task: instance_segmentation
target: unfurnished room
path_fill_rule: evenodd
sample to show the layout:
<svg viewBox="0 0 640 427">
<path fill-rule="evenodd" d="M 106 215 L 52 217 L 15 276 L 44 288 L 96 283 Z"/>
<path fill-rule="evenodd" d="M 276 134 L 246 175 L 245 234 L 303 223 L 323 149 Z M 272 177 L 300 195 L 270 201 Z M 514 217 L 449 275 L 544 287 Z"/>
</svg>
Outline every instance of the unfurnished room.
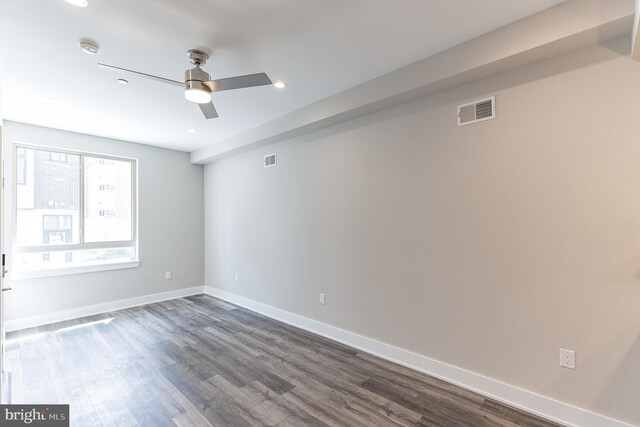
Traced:
<svg viewBox="0 0 640 427">
<path fill-rule="evenodd" d="M 640 0 L 0 0 L 0 241 L 3 267 L 0 282 L 0 426 L 60 427 L 429 426 L 640 427 Z"/>
</svg>

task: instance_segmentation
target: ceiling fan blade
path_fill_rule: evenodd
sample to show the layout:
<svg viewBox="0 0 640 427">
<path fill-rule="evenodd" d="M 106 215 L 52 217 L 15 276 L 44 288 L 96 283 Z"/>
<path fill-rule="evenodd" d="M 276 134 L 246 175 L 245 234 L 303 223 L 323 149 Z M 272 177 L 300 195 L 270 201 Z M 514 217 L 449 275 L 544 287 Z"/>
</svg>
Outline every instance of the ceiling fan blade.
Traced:
<svg viewBox="0 0 640 427">
<path fill-rule="evenodd" d="M 136 71 L 130 70 L 123 68 L 109 65 L 100 63 L 98 63 L 98 68 L 121 72 L 131 73 L 142 77 L 157 81 L 174 85 L 179 86 L 184 88 L 186 83 L 182 82 L 173 80 Z"/>
<path fill-rule="evenodd" d="M 220 79 L 203 82 L 203 84 L 210 88 L 212 92 L 218 92 L 228 90 L 272 84 L 272 82 L 265 72 L 254 74 Z"/>
<path fill-rule="evenodd" d="M 210 103 L 202 104 L 197 104 L 200 108 L 206 119 L 210 119 L 219 117 L 217 112 L 212 102 L 208 102 Z"/>
</svg>

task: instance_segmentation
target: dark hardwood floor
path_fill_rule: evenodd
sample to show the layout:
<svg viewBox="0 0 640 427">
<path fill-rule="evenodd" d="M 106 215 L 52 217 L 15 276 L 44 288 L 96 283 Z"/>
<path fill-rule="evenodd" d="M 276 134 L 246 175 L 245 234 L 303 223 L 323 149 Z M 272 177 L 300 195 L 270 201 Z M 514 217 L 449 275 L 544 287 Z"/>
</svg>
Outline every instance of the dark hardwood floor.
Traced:
<svg viewBox="0 0 640 427">
<path fill-rule="evenodd" d="M 207 296 L 195 296 L 12 333 L 7 336 L 6 361 L 12 376 L 12 403 L 70 403 L 72 426 L 140 426 L 149 427 L 172 426 L 447 426 L 551 426 L 556 425 L 442 381 Z"/>
</svg>

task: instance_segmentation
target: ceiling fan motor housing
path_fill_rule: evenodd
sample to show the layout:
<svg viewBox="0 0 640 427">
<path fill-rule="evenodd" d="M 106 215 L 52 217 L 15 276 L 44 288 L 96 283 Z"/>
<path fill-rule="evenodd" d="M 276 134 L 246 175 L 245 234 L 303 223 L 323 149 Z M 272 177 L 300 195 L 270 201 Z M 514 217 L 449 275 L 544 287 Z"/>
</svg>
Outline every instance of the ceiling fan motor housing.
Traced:
<svg viewBox="0 0 640 427">
<path fill-rule="evenodd" d="M 185 81 L 186 89 L 195 89 L 204 90 L 210 92 L 210 89 L 202 83 L 210 80 L 210 75 L 199 67 L 197 66 L 185 72 Z"/>
</svg>

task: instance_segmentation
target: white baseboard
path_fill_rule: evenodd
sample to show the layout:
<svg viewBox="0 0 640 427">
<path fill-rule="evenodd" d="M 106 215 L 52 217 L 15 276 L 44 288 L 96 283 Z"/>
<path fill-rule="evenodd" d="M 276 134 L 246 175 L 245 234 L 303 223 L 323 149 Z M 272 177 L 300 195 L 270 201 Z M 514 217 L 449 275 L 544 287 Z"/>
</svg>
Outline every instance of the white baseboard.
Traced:
<svg viewBox="0 0 640 427">
<path fill-rule="evenodd" d="M 179 298 L 203 293 L 203 286 L 197 286 L 195 287 L 187 288 L 120 300 L 66 310 L 25 318 L 5 321 L 5 331 L 7 332 L 30 328 L 63 321 L 80 318 L 137 306 Z"/>
<path fill-rule="evenodd" d="M 396 363 L 433 376 L 526 411 L 557 422 L 571 426 L 590 427 L 633 427 L 632 425 L 551 398 L 442 362 L 333 326 L 234 294 L 213 287 L 205 286 L 204 293 L 283 322 L 317 334 Z"/>
</svg>

